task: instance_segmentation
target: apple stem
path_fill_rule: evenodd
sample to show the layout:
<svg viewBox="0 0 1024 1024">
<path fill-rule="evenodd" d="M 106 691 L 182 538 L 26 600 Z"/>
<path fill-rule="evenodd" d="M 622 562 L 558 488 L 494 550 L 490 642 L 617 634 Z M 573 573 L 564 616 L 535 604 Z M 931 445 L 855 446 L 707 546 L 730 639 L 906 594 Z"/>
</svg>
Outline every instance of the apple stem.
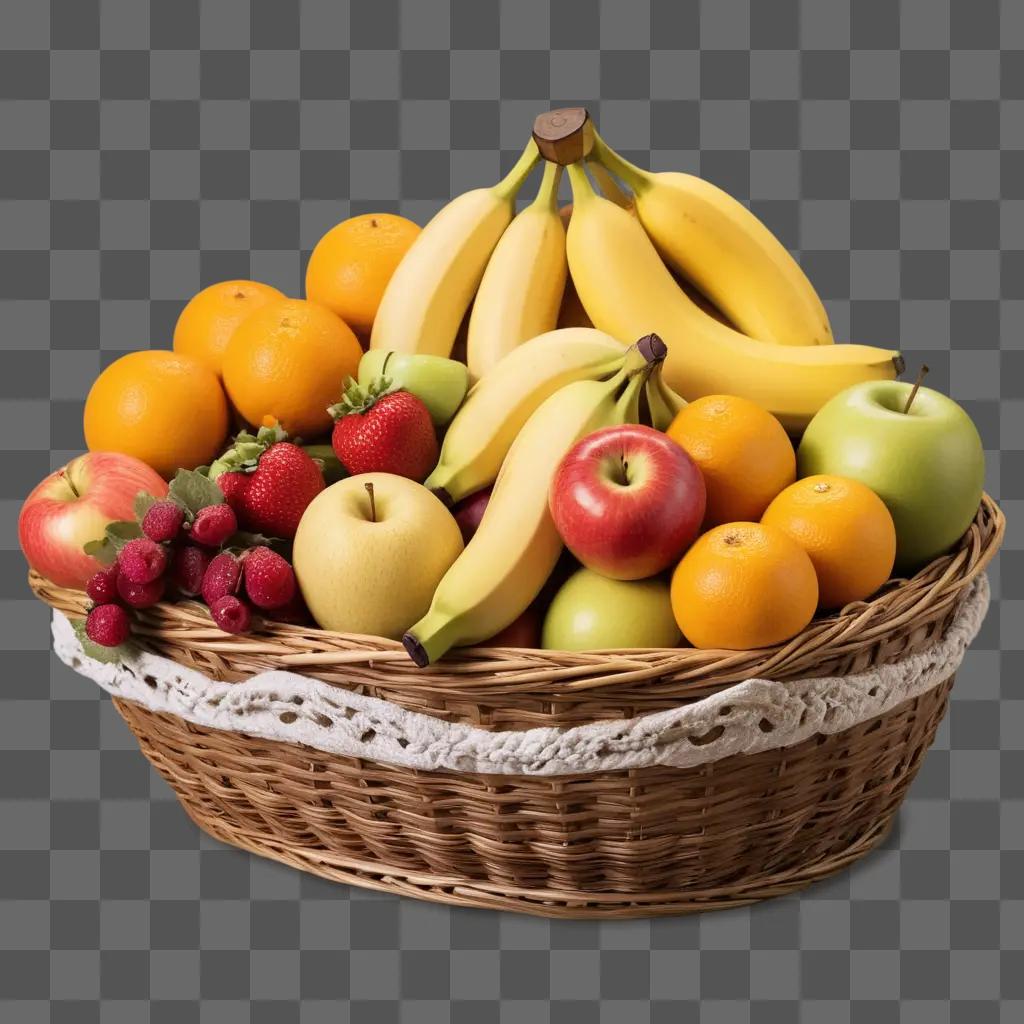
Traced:
<svg viewBox="0 0 1024 1024">
<path fill-rule="evenodd" d="M 908 413 L 913 403 L 925 377 L 929 371 L 929 366 L 922 364 L 910 393 L 905 404 L 903 411 L 904 414 Z"/>
<path fill-rule="evenodd" d="M 371 522 L 377 522 L 374 490 L 374 486 L 372 482 L 367 482 L 364 485 L 369 497 L 370 511 L 370 516 Z"/>
<path fill-rule="evenodd" d="M 69 475 L 65 471 L 61 471 L 61 475 L 69 487 L 76 498 L 80 497 L 80 495 Z"/>
</svg>

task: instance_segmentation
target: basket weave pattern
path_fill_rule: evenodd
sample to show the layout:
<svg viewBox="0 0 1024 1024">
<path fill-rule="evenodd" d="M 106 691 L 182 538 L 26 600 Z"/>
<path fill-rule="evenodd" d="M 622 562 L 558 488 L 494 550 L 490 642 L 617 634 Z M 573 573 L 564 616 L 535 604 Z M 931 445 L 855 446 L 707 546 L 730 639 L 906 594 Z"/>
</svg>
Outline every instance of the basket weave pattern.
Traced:
<svg viewBox="0 0 1024 1024">
<path fill-rule="evenodd" d="M 202 829 L 227 842 L 338 880 L 466 905 L 501 907 L 552 916 L 643 916 L 741 904 L 794 890 L 849 864 L 883 839 L 946 710 L 951 679 L 875 718 L 830 736 L 816 736 L 789 747 L 729 757 L 693 768 L 653 767 L 548 778 L 415 770 L 207 728 L 122 700 L 115 701 L 146 754 Z M 987 498 L 958 549 L 874 598 L 814 624 L 787 645 L 765 651 L 727 652 L 681 650 L 582 654 L 470 649 L 426 672 L 412 669 L 397 644 L 289 626 L 273 626 L 248 637 L 224 637 L 199 605 L 160 605 L 144 614 L 140 634 L 149 649 L 218 679 L 236 680 L 268 668 L 285 667 L 443 719 L 502 729 L 569 725 L 637 715 L 708 696 L 750 676 L 778 679 L 861 671 L 931 645 L 944 632 L 971 584 L 995 554 L 1005 527 L 999 509 Z M 42 600 L 71 615 L 81 614 L 85 597 L 31 578 Z"/>
<path fill-rule="evenodd" d="M 361 865 L 363 871 L 394 877 L 445 901 L 517 909 L 534 907 L 548 915 L 656 913 L 732 905 L 790 891 L 832 872 L 883 838 L 945 712 L 951 680 L 881 718 L 830 737 L 817 737 L 794 747 L 721 760 L 698 769 L 650 768 L 555 779 L 415 771 L 352 758 L 318 756 L 305 747 L 252 740 L 242 734 L 204 729 L 126 701 L 115 701 L 149 759 L 176 792 L 192 819 L 217 838 L 322 873 Z"/>
</svg>

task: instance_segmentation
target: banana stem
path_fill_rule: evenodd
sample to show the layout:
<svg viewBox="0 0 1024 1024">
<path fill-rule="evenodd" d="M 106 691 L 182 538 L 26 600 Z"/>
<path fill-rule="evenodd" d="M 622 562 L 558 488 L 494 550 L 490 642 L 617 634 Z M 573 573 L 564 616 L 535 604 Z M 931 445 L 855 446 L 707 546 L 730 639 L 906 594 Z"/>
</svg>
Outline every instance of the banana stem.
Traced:
<svg viewBox="0 0 1024 1024">
<path fill-rule="evenodd" d="M 647 172 L 628 161 L 608 146 L 595 130 L 594 135 L 594 144 L 590 155 L 591 159 L 598 161 L 612 173 L 622 180 L 635 192 L 642 190 L 650 182 Z"/>
<path fill-rule="evenodd" d="M 623 209 L 628 208 L 631 204 L 630 198 L 609 171 L 601 162 L 588 157 L 587 162 L 588 169 L 599 185 L 602 195 Z"/>
<path fill-rule="evenodd" d="M 541 183 L 536 196 L 531 205 L 546 208 L 552 211 L 557 211 L 558 188 L 560 183 L 562 170 L 562 166 L 551 162 L 546 162 Z"/>
<path fill-rule="evenodd" d="M 494 194 L 503 199 L 512 199 L 518 192 L 535 165 L 540 159 L 540 153 L 532 137 L 517 162 L 503 179 L 493 186 Z"/>
<path fill-rule="evenodd" d="M 598 197 L 593 186 L 586 174 L 582 162 L 576 162 L 567 167 L 572 189 L 574 204 Z"/>
<path fill-rule="evenodd" d="M 661 360 L 653 361 L 645 361 L 644 365 L 630 372 L 625 386 L 616 402 L 617 421 L 627 423 L 640 423 L 640 402 L 641 396 L 651 375 L 660 364 Z"/>
</svg>

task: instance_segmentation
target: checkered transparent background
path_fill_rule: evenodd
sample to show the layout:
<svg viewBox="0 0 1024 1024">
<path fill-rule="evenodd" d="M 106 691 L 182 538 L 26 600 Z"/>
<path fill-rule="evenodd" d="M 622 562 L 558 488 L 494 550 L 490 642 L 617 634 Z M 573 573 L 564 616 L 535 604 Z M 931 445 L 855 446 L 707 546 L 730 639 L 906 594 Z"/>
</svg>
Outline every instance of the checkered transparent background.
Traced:
<svg viewBox="0 0 1024 1024">
<path fill-rule="evenodd" d="M 1024 540 L 1019 530 L 1024 492 L 1024 5 L 1017 0 L 782 0 L 697 2 L 621 0 L 302 0 L 4 0 L 0 5 L 0 609 L 0 1019 L 18 1024 L 417 1022 L 706 1022 L 1018 1022 L 1024 1017 Z M 887 846 L 844 875 L 790 899 L 701 918 L 622 923 L 558 923 L 429 905 L 329 885 L 201 838 L 143 759 L 108 701 L 48 654 L 47 612 L 28 595 L 14 529 L 21 498 L 46 471 L 82 448 L 81 403 L 98 370 L 126 350 L 167 345 L 179 306 L 201 286 L 229 276 L 256 277 L 297 295 L 308 250 L 326 228 L 353 212 L 397 209 L 422 221 L 453 193 L 491 181 L 515 158 L 539 109 L 584 102 L 614 146 L 652 167 L 695 169 L 747 201 L 800 257 L 827 301 L 838 337 L 900 347 L 972 413 L 986 442 L 990 488 L 1011 519 L 991 614 L 962 671 L 951 710 Z"/>
</svg>

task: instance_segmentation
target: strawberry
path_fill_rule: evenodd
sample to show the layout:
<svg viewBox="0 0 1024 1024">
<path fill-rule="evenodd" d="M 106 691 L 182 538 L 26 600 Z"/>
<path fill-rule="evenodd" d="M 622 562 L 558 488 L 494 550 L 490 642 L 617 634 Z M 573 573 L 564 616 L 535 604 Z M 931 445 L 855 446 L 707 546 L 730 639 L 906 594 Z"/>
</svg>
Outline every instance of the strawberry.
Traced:
<svg viewBox="0 0 1024 1024">
<path fill-rule="evenodd" d="M 292 539 L 305 508 L 324 487 L 324 479 L 318 464 L 298 445 L 286 440 L 286 434 L 279 426 L 261 428 L 256 436 L 243 432 L 238 435 L 233 446 L 211 466 L 210 475 L 218 484 L 243 529 L 285 539 Z"/>
<path fill-rule="evenodd" d="M 241 561 L 231 552 L 222 552 L 210 560 L 203 577 L 201 585 L 201 593 L 204 601 L 211 607 L 221 597 L 236 593 L 240 588 L 243 569 Z"/>
<path fill-rule="evenodd" d="M 224 503 L 205 507 L 199 510 L 191 526 L 190 536 L 193 541 L 206 547 L 218 548 L 223 544 L 236 532 L 238 527 L 236 514 L 229 504 Z"/>
<path fill-rule="evenodd" d="M 247 632 L 251 625 L 252 615 L 250 607 L 238 597 L 233 595 L 226 595 L 217 599 L 210 607 L 211 616 L 216 624 L 222 631 L 233 634 Z"/>
<path fill-rule="evenodd" d="M 118 593 L 121 600 L 128 605 L 134 608 L 147 608 L 157 603 L 162 599 L 165 589 L 165 579 L 162 575 L 147 583 L 133 583 L 126 578 L 123 573 L 119 573 L 117 580 Z"/>
<path fill-rule="evenodd" d="M 95 604 L 100 605 L 117 602 L 119 598 L 117 583 L 119 572 L 117 561 L 95 573 L 88 581 L 86 585 L 86 593 Z"/>
<path fill-rule="evenodd" d="M 252 604 L 261 609 L 270 610 L 281 608 L 290 603 L 296 593 L 296 580 L 292 566 L 281 555 L 264 546 L 257 546 L 247 550 L 244 557 L 244 577 L 246 593 Z"/>
<path fill-rule="evenodd" d="M 406 391 L 392 389 L 387 378 L 380 378 L 365 389 L 349 378 L 341 401 L 329 410 L 336 420 L 332 436 L 332 448 L 342 464 L 351 475 L 369 472 L 387 472 L 422 482 L 435 466 L 438 456 L 437 436 L 427 407 L 418 397 Z"/>
<path fill-rule="evenodd" d="M 115 604 L 98 605 L 89 612 L 86 621 L 86 634 L 92 642 L 105 647 L 117 647 L 129 638 L 131 630 L 131 621 L 128 613 L 121 605 Z"/>
<path fill-rule="evenodd" d="M 195 596 L 201 593 L 204 576 L 212 556 L 210 552 L 199 547 L 191 545 L 183 545 L 175 550 L 171 560 L 170 579 L 184 595 Z"/>
<path fill-rule="evenodd" d="M 167 567 L 167 552 L 163 547 L 145 536 L 126 543 L 117 556 L 119 576 L 124 578 L 127 582 L 141 585 L 150 583 L 162 576 Z"/>
<path fill-rule="evenodd" d="M 179 535 L 184 519 L 184 510 L 172 500 L 162 500 L 154 503 L 146 512 L 141 522 L 142 533 L 151 540 L 158 543 L 172 541 Z"/>
<path fill-rule="evenodd" d="M 221 489 L 227 503 L 237 510 L 237 506 L 241 502 L 244 492 L 248 485 L 249 474 L 242 471 L 229 471 L 224 473 L 216 478 L 216 482 Z"/>
</svg>

